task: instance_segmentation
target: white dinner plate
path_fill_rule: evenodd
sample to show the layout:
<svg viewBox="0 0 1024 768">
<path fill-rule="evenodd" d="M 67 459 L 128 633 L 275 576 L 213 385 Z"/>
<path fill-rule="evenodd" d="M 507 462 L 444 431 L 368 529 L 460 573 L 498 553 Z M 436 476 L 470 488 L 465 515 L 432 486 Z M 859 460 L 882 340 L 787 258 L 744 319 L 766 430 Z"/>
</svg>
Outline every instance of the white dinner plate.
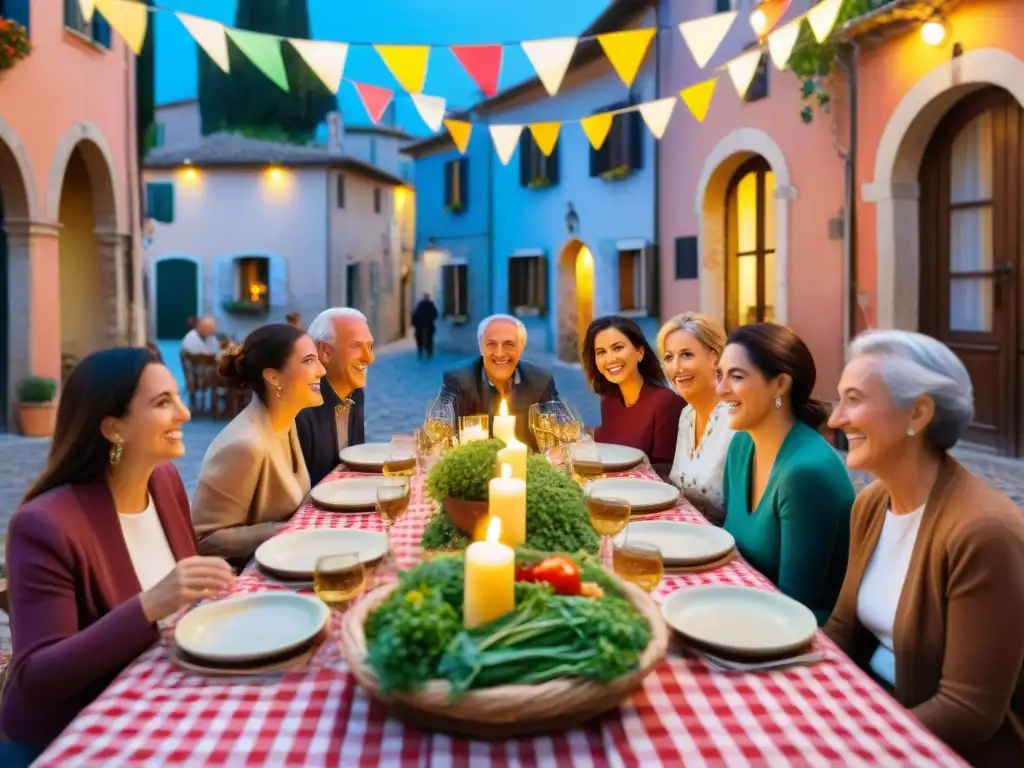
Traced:
<svg viewBox="0 0 1024 768">
<path fill-rule="evenodd" d="M 662 614 L 667 623 L 683 636 L 711 649 L 734 655 L 756 657 L 779 656 L 799 650 L 811 642 L 818 628 L 815 616 L 807 607 L 783 594 L 744 586 L 724 585 L 704 585 L 681 588 L 667 596 L 662 603 Z"/>
<path fill-rule="evenodd" d="M 678 567 L 698 565 L 715 561 L 724 556 L 735 548 L 735 541 L 732 535 L 723 529 L 710 525 L 669 521 L 653 520 L 633 522 L 627 525 L 626 529 L 615 537 L 616 541 L 642 542 L 656 546 L 660 550 L 665 566 Z"/>
<path fill-rule="evenodd" d="M 590 493 L 602 498 L 618 498 L 629 502 L 632 514 L 647 514 L 672 508 L 679 499 L 679 490 L 673 485 L 659 481 L 631 478 L 604 478 L 593 482 L 589 489 Z"/>
<path fill-rule="evenodd" d="M 277 575 L 293 580 L 308 580 L 313 579 L 316 561 L 321 557 L 351 552 L 358 553 L 360 562 L 368 563 L 378 560 L 387 554 L 388 543 L 386 534 L 376 531 L 338 528 L 303 530 L 282 533 L 267 540 L 257 548 L 254 555 L 258 564 Z"/>
<path fill-rule="evenodd" d="M 594 443 L 598 453 L 599 461 L 603 470 L 607 472 L 617 472 L 629 470 L 643 462 L 645 455 L 641 450 L 628 446 L 605 443 Z"/>
<path fill-rule="evenodd" d="M 199 659 L 217 663 L 254 661 L 286 653 L 312 640 L 324 627 L 330 616 L 330 609 L 316 598 L 285 591 L 268 591 L 220 600 L 203 605 L 187 613 L 177 622 L 174 632 L 175 643 L 184 652 Z"/>
<path fill-rule="evenodd" d="M 387 483 L 389 479 L 382 477 L 371 477 L 345 478 L 321 483 L 311 490 L 311 499 L 318 505 L 332 510 L 343 511 L 364 511 L 371 510 L 375 507 L 377 491 L 379 487 Z"/>
<path fill-rule="evenodd" d="M 339 452 L 339 459 L 348 466 L 371 471 L 381 471 L 385 462 L 391 457 L 392 447 L 391 443 L 366 443 L 346 447 Z M 398 454 L 394 458 L 401 461 L 413 462 L 415 457 L 411 449 L 400 449 Z"/>
</svg>

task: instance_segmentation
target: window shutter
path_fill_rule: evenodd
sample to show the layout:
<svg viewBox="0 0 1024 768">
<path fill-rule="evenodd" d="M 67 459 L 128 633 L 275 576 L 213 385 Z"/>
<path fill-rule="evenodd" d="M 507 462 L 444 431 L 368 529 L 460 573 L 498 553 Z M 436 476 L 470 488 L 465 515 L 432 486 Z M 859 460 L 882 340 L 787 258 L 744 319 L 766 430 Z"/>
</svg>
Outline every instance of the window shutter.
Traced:
<svg viewBox="0 0 1024 768">
<path fill-rule="evenodd" d="M 528 187 L 533 178 L 532 155 L 532 147 L 533 141 L 532 136 L 528 130 L 524 130 L 520 136 L 519 143 L 520 187 Z"/>
<path fill-rule="evenodd" d="M 230 257 L 223 257 L 217 260 L 214 276 L 215 283 L 213 294 L 217 298 L 215 311 L 219 311 L 225 302 L 229 302 L 235 300 L 237 296 L 236 288 L 235 265 L 234 260 Z"/>
<path fill-rule="evenodd" d="M 92 38 L 98 44 L 108 49 L 111 49 L 111 28 L 108 22 L 98 11 L 94 11 L 92 26 Z"/>
<path fill-rule="evenodd" d="M 556 186 L 559 182 L 560 150 L 560 137 L 556 142 L 551 155 L 545 158 L 545 166 L 546 176 L 551 186 Z"/>
<path fill-rule="evenodd" d="M 642 168 L 643 140 L 644 135 L 642 121 L 642 117 L 639 112 L 632 112 L 627 114 L 626 128 L 628 133 L 626 138 L 627 144 L 627 158 L 625 164 L 634 169 L 638 170 Z"/>
<path fill-rule="evenodd" d="M 457 168 L 459 175 L 460 205 L 464 213 L 468 208 L 469 195 L 468 194 L 468 158 L 463 158 L 458 161 Z"/>
<path fill-rule="evenodd" d="M 284 258 L 272 255 L 269 259 L 269 276 L 268 287 L 270 308 L 286 308 L 288 304 L 287 281 L 287 263 Z"/>
<path fill-rule="evenodd" d="M 2 4 L 4 9 L 4 15 L 11 19 L 25 28 L 27 36 L 31 39 L 30 18 L 29 0 L 7 0 Z"/>
<path fill-rule="evenodd" d="M 467 276 L 468 270 L 467 265 L 456 265 L 458 292 L 458 296 L 459 300 L 458 305 L 459 314 L 465 316 L 469 315 L 468 306 L 468 285 Z"/>
<path fill-rule="evenodd" d="M 452 206 L 452 197 L 453 187 L 452 183 L 453 161 L 447 161 L 444 166 L 444 203 L 446 207 Z"/>
<path fill-rule="evenodd" d="M 454 308 L 456 300 L 454 274 L 454 267 L 450 265 L 446 265 L 442 267 L 443 301 L 443 310 L 444 316 L 448 317 L 455 314 Z"/>
<path fill-rule="evenodd" d="M 175 219 L 175 208 L 174 185 L 171 183 L 166 183 L 162 189 L 161 198 L 162 196 L 161 208 L 164 214 L 164 223 L 173 223 Z"/>
<path fill-rule="evenodd" d="M 340 173 L 338 175 L 336 184 L 337 188 L 336 192 L 337 196 L 337 207 L 342 210 L 345 206 L 345 178 L 344 174 Z"/>
<path fill-rule="evenodd" d="M 545 256 L 537 259 L 538 279 L 537 277 L 538 291 L 538 303 L 541 314 L 546 316 L 548 307 L 547 286 L 547 276 L 548 260 Z M 551 157 L 555 157 L 557 152 L 557 145 Z"/>
<path fill-rule="evenodd" d="M 656 245 L 647 245 L 640 255 L 644 262 L 644 269 L 645 283 L 644 288 L 646 292 L 645 301 L 647 314 L 652 317 L 658 317 L 660 313 L 660 305 L 659 276 L 658 251 Z"/>
</svg>

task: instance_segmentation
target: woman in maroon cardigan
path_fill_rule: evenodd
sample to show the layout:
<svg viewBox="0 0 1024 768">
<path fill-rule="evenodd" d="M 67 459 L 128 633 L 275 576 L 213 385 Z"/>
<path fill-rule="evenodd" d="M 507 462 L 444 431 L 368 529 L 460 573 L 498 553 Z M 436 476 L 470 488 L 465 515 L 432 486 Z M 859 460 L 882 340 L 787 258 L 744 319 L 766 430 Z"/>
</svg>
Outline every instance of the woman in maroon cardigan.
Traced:
<svg viewBox="0 0 1024 768">
<path fill-rule="evenodd" d="M 193 602 L 231 587 L 235 576 L 224 560 L 197 556 L 186 493 L 172 460 L 184 455 L 180 426 L 190 418 L 172 374 L 144 348 L 120 348 L 99 351 L 84 358 L 70 374 L 61 397 L 48 464 L 9 523 L 6 560 L 13 640 L 13 658 L 0 705 L 0 766 L 27 765 L 132 661 L 159 639 L 157 623 Z"/>
<path fill-rule="evenodd" d="M 582 359 L 591 389 L 601 397 L 601 424 L 595 431 L 596 441 L 631 446 L 643 451 L 659 475 L 666 476 L 674 460 L 680 416 L 686 402 L 668 387 L 662 367 L 639 327 L 632 319 L 612 315 L 596 319 L 589 325 L 582 349 Z"/>
</svg>

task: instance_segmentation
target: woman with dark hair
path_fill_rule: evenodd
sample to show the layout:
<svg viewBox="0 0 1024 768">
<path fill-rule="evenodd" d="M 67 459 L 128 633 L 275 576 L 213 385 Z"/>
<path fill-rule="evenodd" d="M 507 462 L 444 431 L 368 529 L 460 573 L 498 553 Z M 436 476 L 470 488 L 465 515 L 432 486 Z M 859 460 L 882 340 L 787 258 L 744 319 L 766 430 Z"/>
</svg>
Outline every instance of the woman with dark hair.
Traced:
<svg viewBox="0 0 1024 768">
<path fill-rule="evenodd" d="M 597 441 L 631 446 L 643 451 L 659 474 L 667 474 L 674 457 L 680 415 L 686 404 L 676 393 L 667 388 L 665 376 L 657 357 L 634 320 L 618 316 L 606 316 L 594 320 L 587 330 L 582 349 L 582 360 L 591 389 L 601 397 L 601 423 L 594 432 Z"/>
<path fill-rule="evenodd" d="M 726 530 L 731 532 L 742 555 L 785 593 L 811 608 L 822 625 L 835 605 L 847 566 L 851 508 L 855 493 L 842 459 L 818 431 L 827 419 L 827 408 L 811 396 L 816 380 L 815 362 L 804 342 L 786 326 L 760 322 L 740 327 L 730 335 L 719 366 L 723 373 L 717 392 L 729 409 L 729 427 L 737 432 L 727 451 L 723 488 Z"/>
<path fill-rule="evenodd" d="M 196 556 L 196 540 L 190 524 L 187 495 L 172 460 L 184 455 L 181 427 L 190 418 L 172 374 L 144 348 L 116 348 L 88 354 L 70 373 L 61 397 L 47 465 L 26 494 L 7 531 L 7 569 L 14 652 L 0 707 L 0 765 L 28 765 L 128 664 L 160 639 L 157 623 L 182 608 L 230 587 L 235 580 L 230 568 L 222 559 Z"/>
<path fill-rule="evenodd" d="M 244 566 L 260 544 L 282 528 L 307 495 L 311 485 L 294 423 L 300 410 L 321 405 L 320 378 L 326 374 L 312 339 L 301 329 L 285 324 L 268 324 L 250 333 L 241 346 L 227 349 L 219 360 L 218 372 L 234 389 L 251 389 L 254 395 L 249 405 L 231 421 L 215 439 L 204 458 L 193 503 L 192 516 L 201 552 L 225 557 L 236 567 Z"/>
</svg>

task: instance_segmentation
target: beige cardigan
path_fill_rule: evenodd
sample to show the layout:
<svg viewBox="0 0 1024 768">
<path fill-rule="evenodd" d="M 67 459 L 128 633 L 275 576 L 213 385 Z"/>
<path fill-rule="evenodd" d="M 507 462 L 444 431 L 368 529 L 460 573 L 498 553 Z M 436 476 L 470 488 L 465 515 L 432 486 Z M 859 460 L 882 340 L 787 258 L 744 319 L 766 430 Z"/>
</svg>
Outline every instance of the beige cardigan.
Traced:
<svg viewBox="0 0 1024 768">
<path fill-rule="evenodd" d="M 289 455 L 285 455 L 280 438 L 272 432 L 268 412 L 258 398 L 254 396 L 249 405 L 224 428 L 209 447 L 202 465 L 192 506 L 192 519 L 198 539 L 200 554 L 220 556 L 240 564 L 251 558 L 256 548 L 284 526 L 284 522 L 296 511 L 310 490 L 310 479 L 303 458 L 294 422 L 288 431 Z"/>
<path fill-rule="evenodd" d="M 927 503 L 896 610 L 893 638 L 896 671 L 894 696 L 928 728 L 976 766 L 1024 766 L 1024 518 L 1013 502 L 947 456 Z M 866 667 L 879 642 L 857 619 L 857 598 L 864 572 L 877 543 L 889 504 L 889 494 L 878 481 L 860 492 L 853 507 L 848 568 L 835 610 L 823 630 L 859 665 Z"/>
</svg>

